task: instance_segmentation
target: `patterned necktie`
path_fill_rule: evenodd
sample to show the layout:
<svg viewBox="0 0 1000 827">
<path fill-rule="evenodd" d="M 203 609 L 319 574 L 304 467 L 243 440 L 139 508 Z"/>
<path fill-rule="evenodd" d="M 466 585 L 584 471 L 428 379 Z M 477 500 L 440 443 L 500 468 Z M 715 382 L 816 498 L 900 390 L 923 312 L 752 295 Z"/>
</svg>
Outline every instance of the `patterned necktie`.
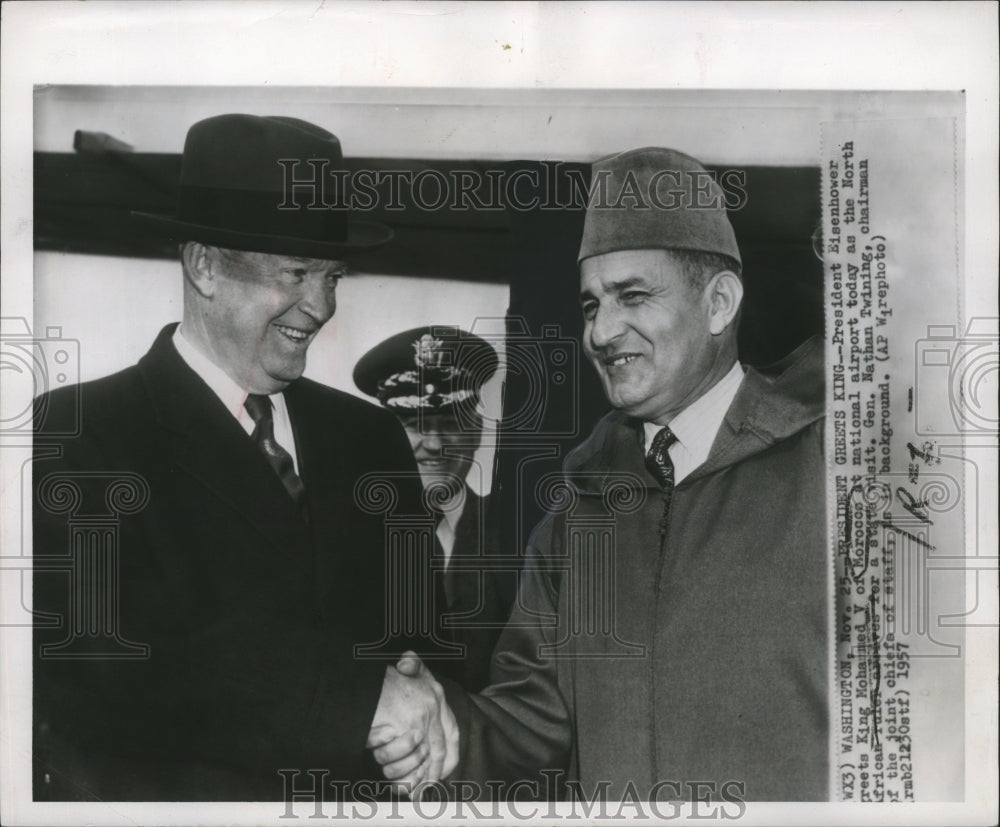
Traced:
<svg viewBox="0 0 1000 827">
<path fill-rule="evenodd" d="M 274 427 L 272 403 L 267 395 L 249 394 L 245 402 L 245 407 L 255 424 L 255 428 L 251 437 L 279 477 L 285 488 L 296 504 L 301 505 L 304 493 L 303 483 L 296 473 L 291 455 L 274 438 Z"/>
<path fill-rule="evenodd" d="M 659 533 L 661 540 L 666 536 L 668 524 L 669 513 L 674 485 L 674 466 L 669 454 L 669 447 L 678 440 L 676 436 L 668 427 L 663 427 L 655 436 L 645 460 L 646 467 L 660 485 L 663 493 L 663 508 L 659 524 Z"/>
</svg>

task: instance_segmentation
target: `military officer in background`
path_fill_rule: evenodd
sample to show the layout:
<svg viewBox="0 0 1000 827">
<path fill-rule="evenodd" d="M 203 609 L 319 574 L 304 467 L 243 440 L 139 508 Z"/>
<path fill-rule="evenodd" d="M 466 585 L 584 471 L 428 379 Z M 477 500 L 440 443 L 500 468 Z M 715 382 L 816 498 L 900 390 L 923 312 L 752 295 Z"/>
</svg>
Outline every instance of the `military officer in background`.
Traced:
<svg viewBox="0 0 1000 827">
<path fill-rule="evenodd" d="M 460 645 L 465 652 L 460 658 L 435 664 L 435 671 L 453 678 L 469 691 L 477 691 L 487 684 L 492 650 L 508 616 L 516 589 L 516 575 L 510 560 L 504 561 L 487 517 L 489 497 L 476 494 L 468 479 L 483 479 L 483 471 L 474 460 L 482 439 L 481 387 L 498 369 L 498 356 L 488 341 L 454 326 L 428 326 L 403 331 L 378 344 L 360 359 L 352 375 L 358 388 L 373 397 L 400 419 L 408 436 L 426 494 L 437 517 L 435 550 L 432 565 L 438 573 L 439 632 L 444 639 Z"/>
</svg>

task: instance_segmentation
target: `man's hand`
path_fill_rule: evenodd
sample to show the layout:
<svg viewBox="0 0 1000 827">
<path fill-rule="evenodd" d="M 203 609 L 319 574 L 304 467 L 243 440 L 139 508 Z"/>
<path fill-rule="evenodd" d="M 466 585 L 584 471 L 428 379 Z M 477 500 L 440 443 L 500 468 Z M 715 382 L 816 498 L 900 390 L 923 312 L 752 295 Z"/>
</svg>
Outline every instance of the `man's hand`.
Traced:
<svg viewBox="0 0 1000 827">
<path fill-rule="evenodd" d="M 453 770 L 458 761 L 459 731 L 453 714 L 445 700 L 443 690 L 415 653 L 406 652 L 396 666 L 387 667 L 382 692 L 367 742 L 387 779 L 393 782 L 397 791 L 409 794 L 423 782 L 436 782 Z"/>
</svg>

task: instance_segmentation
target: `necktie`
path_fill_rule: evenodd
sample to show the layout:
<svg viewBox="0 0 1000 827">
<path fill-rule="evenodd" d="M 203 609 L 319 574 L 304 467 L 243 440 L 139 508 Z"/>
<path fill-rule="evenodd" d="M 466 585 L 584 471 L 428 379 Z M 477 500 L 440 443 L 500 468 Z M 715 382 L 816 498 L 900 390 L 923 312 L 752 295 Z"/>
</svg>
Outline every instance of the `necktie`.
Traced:
<svg viewBox="0 0 1000 827">
<path fill-rule="evenodd" d="M 454 596 L 452 587 L 453 569 L 448 565 L 450 558 L 446 553 L 438 532 L 444 519 L 444 512 L 435 512 L 435 553 L 440 555 L 441 564 L 445 568 L 438 569 L 441 592 L 445 599 L 445 606 L 450 607 L 454 601 Z"/>
<path fill-rule="evenodd" d="M 255 424 L 255 428 L 251 436 L 269 463 L 296 504 L 301 504 L 303 500 L 304 488 L 302 481 L 295 472 L 292 456 L 275 440 L 272 402 L 267 395 L 249 394 L 245 402 L 245 407 Z"/>
<path fill-rule="evenodd" d="M 667 530 L 670 506 L 674 487 L 674 466 L 669 454 L 669 447 L 678 440 L 676 436 L 668 427 L 663 427 L 655 436 L 645 460 L 646 467 L 660 485 L 663 493 L 663 508 L 659 524 L 659 534 L 662 540 L 666 536 Z"/>
</svg>

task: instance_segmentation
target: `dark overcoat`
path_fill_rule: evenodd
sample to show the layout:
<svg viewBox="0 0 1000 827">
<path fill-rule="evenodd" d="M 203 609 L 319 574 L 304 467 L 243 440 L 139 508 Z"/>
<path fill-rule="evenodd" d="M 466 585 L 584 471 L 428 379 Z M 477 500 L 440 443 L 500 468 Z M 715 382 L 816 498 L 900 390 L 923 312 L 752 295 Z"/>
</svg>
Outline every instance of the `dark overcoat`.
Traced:
<svg viewBox="0 0 1000 827">
<path fill-rule="evenodd" d="M 339 782 L 381 778 L 364 745 L 381 691 L 386 660 L 358 659 L 355 644 L 377 644 L 388 634 L 384 502 L 355 489 L 366 474 L 380 471 L 397 479 L 397 509 L 419 511 L 420 487 L 408 443 L 395 417 L 370 404 L 303 378 L 284 390 L 307 498 L 308 520 L 303 518 L 256 446 L 211 389 L 181 360 L 171 340 L 175 326 L 168 326 L 137 365 L 111 376 L 41 397 L 37 404 L 34 473 L 35 634 L 34 689 L 34 792 L 38 799 L 173 800 L 282 800 L 285 780 L 278 770 L 324 769 Z M 301 773 L 295 786 L 308 788 L 313 780 Z"/>
<path fill-rule="evenodd" d="M 469 691 L 478 691 L 488 684 L 491 659 L 495 645 L 508 618 L 516 592 L 517 578 L 523 558 L 517 548 L 506 548 L 500 543 L 497 528 L 490 520 L 489 497 L 481 497 L 466 486 L 465 505 L 455 530 L 455 540 L 450 561 L 446 571 L 442 572 L 443 594 L 446 612 L 440 619 L 442 637 L 462 647 L 464 653 L 460 658 L 429 664 L 435 673 L 452 679 Z"/>
<path fill-rule="evenodd" d="M 563 478 L 552 480 L 551 513 L 532 534 L 517 604 L 494 654 L 490 687 L 472 697 L 447 688 L 462 727 L 461 762 L 455 777 L 474 781 L 538 779 L 538 797 L 570 795 L 556 780 L 578 781 L 587 797 L 602 789 L 608 799 L 824 800 L 828 796 L 832 585 L 825 502 L 823 343 L 813 340 L 791 356 L 775 376 L 748 369 L 705 462 L 675 486 L 665 541 L 658 540 L 662 503 L 659 487 L 644 465 L 641 424 L 615 411 L 565 461 Z"/>
</svg>

